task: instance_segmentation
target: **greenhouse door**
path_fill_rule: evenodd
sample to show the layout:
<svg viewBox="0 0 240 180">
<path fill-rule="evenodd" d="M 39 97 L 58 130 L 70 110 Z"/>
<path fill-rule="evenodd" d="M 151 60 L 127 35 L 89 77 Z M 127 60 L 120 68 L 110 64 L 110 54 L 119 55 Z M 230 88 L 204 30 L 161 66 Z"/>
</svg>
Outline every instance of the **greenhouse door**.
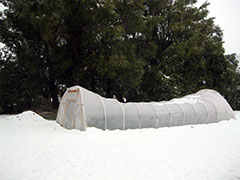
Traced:
<svg viewBox="0 0 240 180">
<path fill-rule="evenodd" d="M 84 109 L 82 100 L 81 91 L 82 90 L 79 89 L 75 90 L 69 90 L 68 93 L 68 97 L 67 101 L 68 101 L 67 111 L 69 119 L 71 124 L 71 128 L 75 129 L 85 130 L 86 128 L 85 112 Z"/>
</svg>

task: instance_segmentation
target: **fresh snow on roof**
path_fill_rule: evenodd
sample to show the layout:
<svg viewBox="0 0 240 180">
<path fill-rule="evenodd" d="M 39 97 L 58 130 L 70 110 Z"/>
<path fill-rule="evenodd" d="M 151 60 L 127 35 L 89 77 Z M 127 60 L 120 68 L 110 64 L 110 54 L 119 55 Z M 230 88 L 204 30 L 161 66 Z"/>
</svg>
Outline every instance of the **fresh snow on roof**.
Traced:
<svg viewBox="0 0 240 180">
<path fill-rule="evenodd" d="M 193 104 L 198 102 L 202 102 L 201 97 L 202 96 L 198 95 L 192 94 L 194 95 L 190 95 L 180 98 L 175 98 L 171 100 L 166 102 L 166 104 L 182 104 L 186 103 Z"/>
<path fill-rule="evenodd" d="M 88 128 L 86 132 L 82 132 L 78 130 L 68 130 L 63 128 L 54 121 L 48 121 L 32 111 L 28 111 L 17 115 L 0 116 L 0 180 L 14 180 L 12 179 L 24 180 L 32 179 L 37 180 L 64 180 L 69 179 L 73 180 L 77 179 L 86 180 L 94 179 L 101 180 L 116 179 L 123 180 L 162 179 L 167 180 L 171 179 L 185 180 L 202 179 L 227 180 L 235 180 L 240 179 L 240 112 L 236 112 L 237 120 L 222 121 L 218 123 L 154 129 L 147 129 L 103 131 L 95 128 Z"/>
</svg>

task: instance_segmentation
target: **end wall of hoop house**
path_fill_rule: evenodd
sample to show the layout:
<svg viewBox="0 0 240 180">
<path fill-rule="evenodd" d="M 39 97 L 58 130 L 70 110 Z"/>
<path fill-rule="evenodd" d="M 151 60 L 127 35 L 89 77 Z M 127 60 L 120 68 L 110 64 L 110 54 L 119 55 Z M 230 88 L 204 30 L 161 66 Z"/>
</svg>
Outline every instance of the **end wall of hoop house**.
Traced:
<svg viewBox="0 0 240 180">
<path fill-rule="evenodd" d="M 75 129 L 86 130 L 87 127 L 95 127 L 101 129 L 107 129 L 111 130 L 116 129 L 123 129 L 154 128 L 186 125 L 191 124 L 198 124 L 218 122 L 222 120 L 227 120 L 235 117 L 232 109 L 225 99 L 217 92 L 213 90 L 201 90 L 197 93 L 185 96 L 185 97 L 163 102 L 121 103 L 115 99 L 104 98 L 99 95 L 79 86 L 74 86 L 74 87 L 67 89 L 60 103 L 57 118 L 57 122 L 61 124 L 64 127 L 70 129 Z"/>
</svg>

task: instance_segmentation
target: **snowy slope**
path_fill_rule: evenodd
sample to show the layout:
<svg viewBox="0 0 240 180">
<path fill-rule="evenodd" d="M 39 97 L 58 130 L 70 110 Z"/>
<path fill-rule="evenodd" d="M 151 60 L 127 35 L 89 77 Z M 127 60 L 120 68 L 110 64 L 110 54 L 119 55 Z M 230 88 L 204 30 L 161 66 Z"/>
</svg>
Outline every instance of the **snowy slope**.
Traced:
<svg viewBox="0 0 240 180">
<path fill-rule="evenodd" d="M 0 116 L 0 180 L 28 180 L 32 179 L 37 180 L 84 180 L 88 179 L 99 180 L 117 179 L 122 180 L 162 179 L 203 180 L 235 180 L 240 179 L 240 112 L 235 112 L 238 120 L 223 121 L 219 123 L 212 124 L 153 129 L 147 129 L 104 131 L 93 128 L 88 128 L 86 132 L 81 132 L 77 130 L 67 130 L 63 128 L 55 122 L 46 120 L 31 111 L 28 111 L 15 116 Z"/>
</svg>

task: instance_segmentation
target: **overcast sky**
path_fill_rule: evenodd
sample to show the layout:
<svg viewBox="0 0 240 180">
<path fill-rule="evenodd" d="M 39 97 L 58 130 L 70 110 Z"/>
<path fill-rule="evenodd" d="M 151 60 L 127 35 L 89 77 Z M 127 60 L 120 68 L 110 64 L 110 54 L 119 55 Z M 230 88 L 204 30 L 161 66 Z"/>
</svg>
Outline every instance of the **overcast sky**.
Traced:
<svg viewBox="0 0 240 180">
<path fill-rule="evenodd" d="M 235 53 L 239 55 L 240 55 L 240 0 L 209 0 L 207 1 L 211 4 L 208 7 L 209 13 L 210 11 L 209 17 L 215 17 L 215 24 L 219 25 L 223 31 L 224 36 L 223 38 L 225 43 L 224 44 L 225 52 L 226 54 Z M 203 3 L 207 0 L 198 0 L 198 5 Z"/>
<path fill-rule="evenodd" d="M 235 53 L 239 55 L 240 55 L 240 0 L 208 0 L 209 4 L 208 8 L 210 12 L 209 17 L 216 17 L 215 22 L 215 24 L 219 25 L 223 31 L 224 37 L 223 36 L 224 42 L 225 54 Z M 198 5 L 203 4 L 206 0 L 198 0 L 197 6 Z M 0 9 L 2 9 L 1 3 L 0 5 Z"/>
</svg>

